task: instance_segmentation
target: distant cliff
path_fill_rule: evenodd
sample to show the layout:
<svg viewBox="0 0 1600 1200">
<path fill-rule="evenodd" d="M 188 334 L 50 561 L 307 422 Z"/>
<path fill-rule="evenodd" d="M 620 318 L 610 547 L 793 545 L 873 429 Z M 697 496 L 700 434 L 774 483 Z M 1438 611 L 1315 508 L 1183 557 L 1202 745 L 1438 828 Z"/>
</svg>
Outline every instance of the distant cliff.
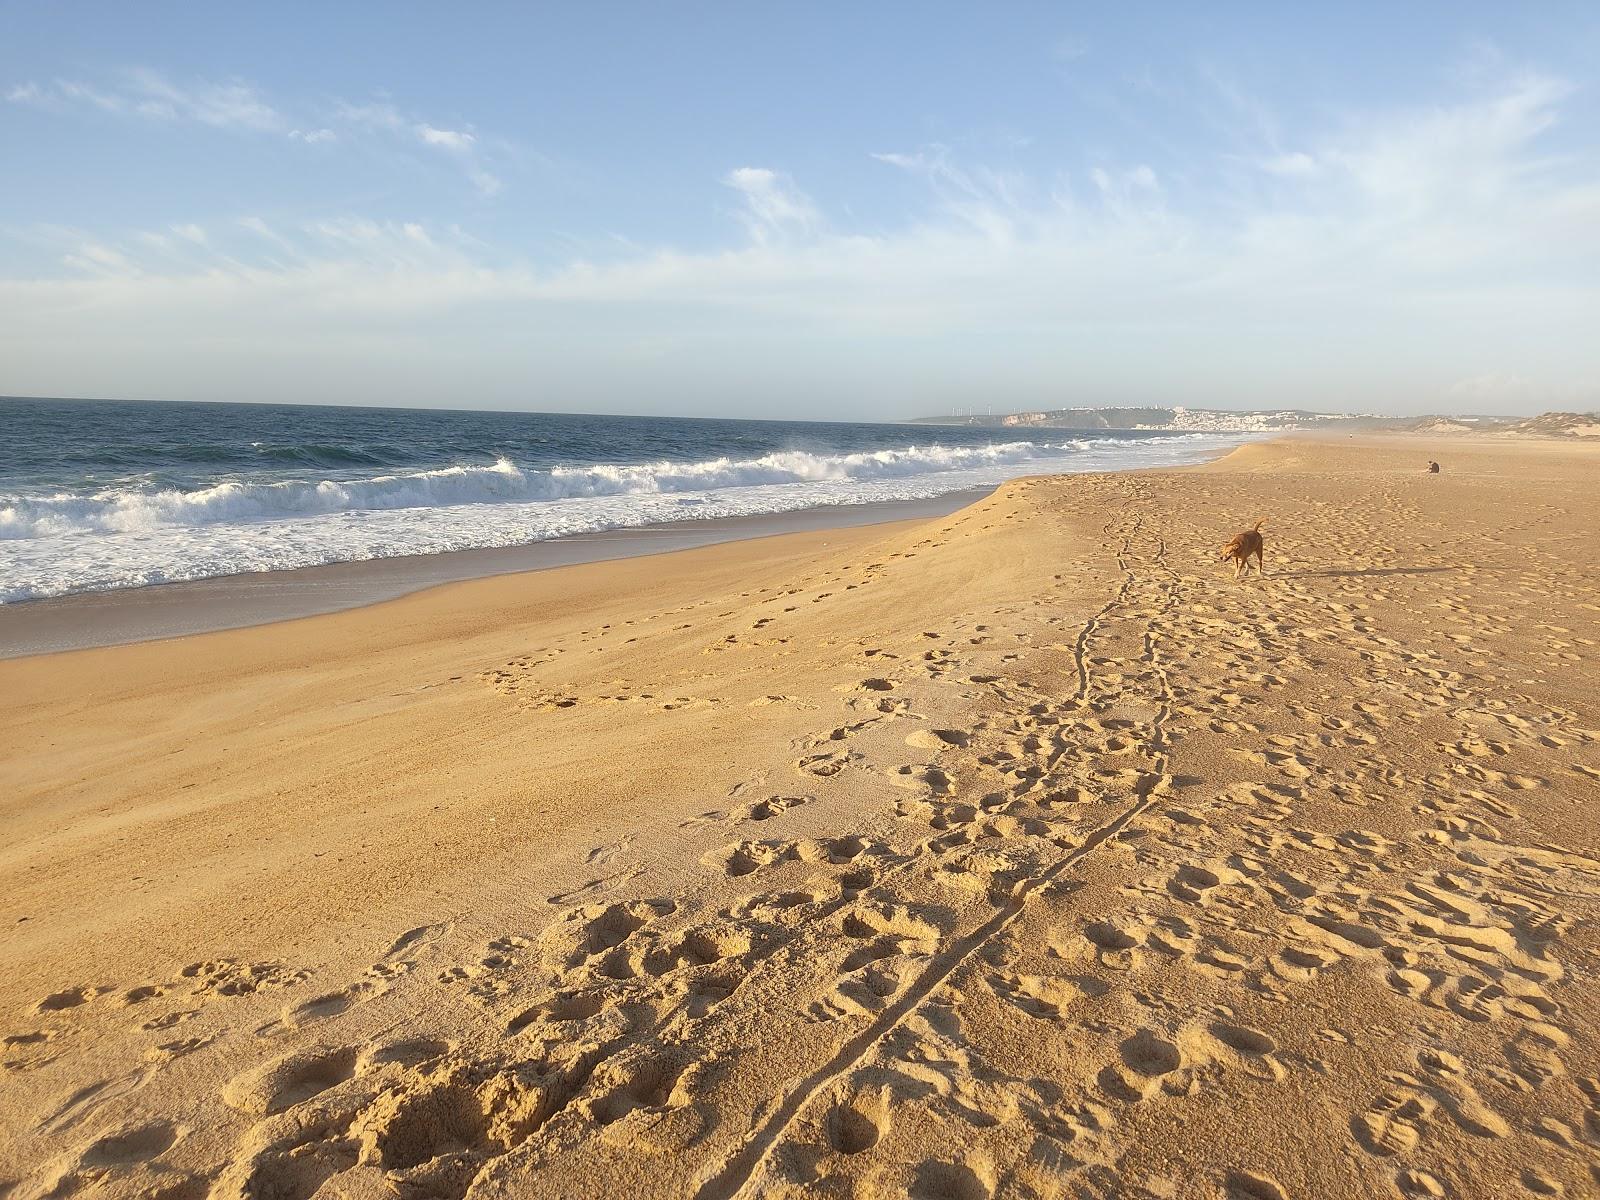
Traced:
<svg viewBox="0 0 1600 1200">
<path fill-rule="evenodd" d="M 1266 432 L 1289 429 L 1332 427 L 1353 429 L 1410 425 L 1414 419 L 1387 418 L 1370 415 L 1329 414 L 1300 410 L 1264 410 L 1244 412 L 1179 407 L 1073 408 L 994 415 L 957 414 L 916 418 L 919 423 L 989 427 L 1145 430 L 1209 432 Z"/>
<path fill-rule="evenodd" d="M 1094 430 L 1099 429 L 1204 432 L 1269 432 L 1298 429 L 1367 430 L 1435 434 L 1489 434 L 1564 438 L 1600 436 L 1600 414 L 1551 412 L 1530 418 L 1463 416 L 1384 417 L 1372 414 L 1342 414 L 1295 410 L 1234 411 L 1179 407 L 1143 407 L 1072 408 L 999 414 L 956 414 L 915 418 L 915 423 L 993 428 Z"/>
</svg>

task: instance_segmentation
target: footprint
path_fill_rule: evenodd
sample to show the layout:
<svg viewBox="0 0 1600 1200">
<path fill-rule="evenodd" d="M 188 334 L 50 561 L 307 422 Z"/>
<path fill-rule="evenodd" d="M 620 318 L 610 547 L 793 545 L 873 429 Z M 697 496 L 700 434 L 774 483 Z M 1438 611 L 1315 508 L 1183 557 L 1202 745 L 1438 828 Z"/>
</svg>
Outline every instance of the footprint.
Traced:
<svg viewBox="0 0 1600 1200">
<path fill-rule="evenodd" d="M 357 1066 L 358 1073 L 389 1064 L 397 1064 L 403 1067 L 411 1068 L 439 1059 L 451 1050 L 451 1043 L 438 1039 L 422 1037 L 370 1045 L 362 1051 Z"/>
<path fill-rule="evenodd" d="M 672 900 L 653 899 L 585 906 L 569 911 L 562 919 L 543 931 L 538 938 L 541 948 L 568 968 L 577 967 L 590 958 L 617 946 L 651 922 L 674 911 L 676 906 Z"/>
<path fill-rule="evenodd" d="M 924 749 L 938 752 L 967 746 L 970 741 L 970 735 L 964 732 L 950 729 L 925 729 L 916 730 L 905 738 L 906 745 L 919 749 Z"/>
<path fill-rule="evenodd" d="M 382 961 L 389 962 L 409 957 L 437 942 L 448 932 L 450 927 L 448 922 L 418 926 L 402 934 L 394 940 L 382 956 Z"/>
<path fill-rule="evenodd" d="M 993 1171 L 958 1162 L 929 1161 L 918 1164 L 908 1194 L 909 1200 L 990 1200 L 994 1195 L 995 1180 Z"/>
<path fill-rule="evenodd" d="M 1390 1156 L 1414 1150 L 1421 1140 L 1421 1129 L 1437 1106 L 1432 1099 L 1412 1089 L 1405 1087 L 1382 1094 L 1358 1117 L 1352 1119 L 1352 1125 L 1358 1141 L 1370 1153 L 1380 1156 Z"/>
<path fill-rule="evenodd" d="M 1182 1064 L 1183 1058 L 1178 1046 L 1173 1042 L 1150 1030 L 1141 1030 L 1121 1043 L 1119 1050 L 1123 1063 L 1130 1069 L 1144 1076 L 1156 1077 L 1176 1071 Z"/>
<path fill-rule="evenodd" d="M 224 1087 L 222 1098 L 228 1106 L 250 1115 L 263 1116 L 281 1112 L 353 1078 L 358 1051 L 352 1047 L 313 1047 L 291 1053 L 235 1078 Z"/>
<path fill-rule="evenodd" d="M 508 1035 L 515 1035 L 539 1023 L 561 1025 L 578 1023 L 588 1020 L 609 1006 L 605 992 L 598 990 L 558 993 L 547 1001 L 519 1013 L 508 1022 L 506 1031 Z"/>
<path fill-rule="evenodd" d="M 890 1125 L 889 1105 L 883 1091 L 871 1092 L 860 1092 L 835 1104 L 824 1119 L 824 1128 L 829 1145 L 838 1153 L 852 1155 L 864 1153 L 878 1144 Z"/>
<path fill-rule="evenodd" d="M 1268 1175 L 1246 1171 L 1235 1171 L 1226 1176 L 1226 1200 L 1288 1200 L 1288 1194 L 1278 1182 Z"/>
<path fill-rule="evenodd" d="M 181 1137 L 183 1131 L 174 1123 L 164 1120 L 157 1120 L 131 1126 L 99 1138 L 86 1149 L 78 1159 L 81 1167 L 116 1167 L 151 1161 L 166 1153 Z"/>
<path fill-rule="evenodd" d="M 582 1105 L 597 1126 L 611 1125 L 637 1112 L 649 1112 L 682 1107 L 689 1103 L 689 1090 L 679 1085 L 690 1065 L 684 1050 L 665 1051 L 659 1047 L 635 1046 L 623 1051 L 597 1068 L 591 1082 L 597 1096 Z"/>
<path fill-rule="evenodd" d="M 194 963 L 182 969 L 181 976 L 194 982 L 193 995 L 245 996 L 264 990 L 290 987 L 305 981 L 310 975 L 309 971 L 293 969 L 279 962 L 244 963 L 237 960 L 225 958 Z"/>
<path fill-rule="evenodd" d="M 1051 1020 L 1059 1019 L 1066 1008 L 1088 996 L 1102 994 L 1107 986 L 1089 978 L 1073 979 L 1064 977 L 1023 975 L 1001 975 L 990 978 L 990 983 L 996 993 L 1030 1016 L 1040 1019 Z"/>
<path fill-rule="evenodd" d="M 35 1005 L 36 1013 L 57 1012 L 80 1006 L 109 989 L 85 985 L 57 992 L 46 996 Z"/>
<path fill-rule="evenodd" d="M 796 769 L 804 773 L 824 778 L 832 777 L 842 771 L 856 755 L 842 751 L 813 754 L 796 761 Z"/>
<path fill-rule="evenodd" d="M 1239 1060 L 1253 1075 L 1276 1082 L 1281 1080 L 1287 1072 L 1275 1055 L 1277 1044 L 1272 1038 L 1260 1030 L 1224 1022 L 1214 1022 L 1208 1026 L 1208 1033 Z"/>
<path fill-rule="evenodd" d="M 795 851 L 793 843 L 777 841 L 740 842 L 705 853 L 701 860 L 704 864 L 718 868 L 731 877 L 740 877 L 751 873 L 760 868 L 773 866 L 794 857 Z"/>
<path fill-rule="evenodd" d="M 198 1036 L 161 1043 L 146 1050 L 144 1055 L 145 1061 L 153 1063 L 166 1063 L 200 1049 L 212 1043 L 215 1039 L 210 1036 Z"/>
<path fill-rule="evenodd" d="M 1401 1170 L 1396 1176 L 1395 1183 L 1397 1189 L 1406 1200 L 1440 1200 L 1448 1194 L 1441 1182 L 1428 1171 L 1414 1170 Z"/>
<path fill-rule="evenodd" d="M 1125 1101 L 1137 1102 L 1152 1096 L 1156 1091 L 1164 1088 L 1181 1094 L 1193 1085 L 1192 1074 L 1183 1071 L 1184 1055 L 1176 1043 L 1150 1029 L 1142 1029 L 1127 1038 L 1118 1047 L 1119 1061 L 1105 1066 L 1097 1077 L 1101 1088 L 1110 1096 Z"/>
<path fill-rule="evenodd" d="M 370 982 L 358 982 L 345 989 L 324 994 L 285 1008 L 282 1012 L 282 1024 L 291 1030 L 343 1014 L 353 1007 L 369 1000 L 379 993 L 378 985 Z"/>
<path fill-rule="evenodd" d="M 19 1072 L 33 1070 L 45 1065 L 59 1057 L 59 1049 L 52 1051 L 51 1044 L 58 1036 L 55 1031 L 42 1029 L 7 1035 L 4 1039 L 5 1056 L 1 1065 L 8 1071 Z"/>
<path fill-rule="evenodd" d="M 755 822 L 765 821 L 791 809 L 811 802 L 815 798 L 808 796 L 775 796 L 752 803 L 734 814 L 735 818 Z"/>
</svg>

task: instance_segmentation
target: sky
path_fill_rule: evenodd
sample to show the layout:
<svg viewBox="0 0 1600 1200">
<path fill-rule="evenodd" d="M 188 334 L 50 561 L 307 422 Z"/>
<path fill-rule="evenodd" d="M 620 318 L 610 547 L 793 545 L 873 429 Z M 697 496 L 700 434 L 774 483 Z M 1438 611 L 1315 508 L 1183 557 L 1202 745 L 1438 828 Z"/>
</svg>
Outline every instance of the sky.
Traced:
<svg viewBox="0 0 1600 1200">
<path fill-rule="evenodd" d="M 368 404 L 755 417 L 893 419 L 954 411 L 1149 404 L 1415 413 L 1518 413 L 1600 406 L 1600 6 L 1591 3 L 1127 4 L 49 4 L 0 3 L 0 394 Z"/>
</svg>

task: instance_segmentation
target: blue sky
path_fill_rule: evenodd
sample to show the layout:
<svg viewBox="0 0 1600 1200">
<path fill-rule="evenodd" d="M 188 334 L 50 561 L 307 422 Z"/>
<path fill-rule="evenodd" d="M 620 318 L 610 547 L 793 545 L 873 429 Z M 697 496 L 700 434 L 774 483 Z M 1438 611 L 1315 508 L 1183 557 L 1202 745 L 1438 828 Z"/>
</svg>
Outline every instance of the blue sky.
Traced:
<svg viewBox="0 0 1600 1200">
<path fill-rule="evenodd" d="M 2 5 L 0 18 L 0 392 L 734 415 L 893 418 L 947 410 L 1131 403 L 1511 412 L 1600 404 L 1600 9 L 1590 3 L 1346 5 L 473 5 Z"/>
</svg>

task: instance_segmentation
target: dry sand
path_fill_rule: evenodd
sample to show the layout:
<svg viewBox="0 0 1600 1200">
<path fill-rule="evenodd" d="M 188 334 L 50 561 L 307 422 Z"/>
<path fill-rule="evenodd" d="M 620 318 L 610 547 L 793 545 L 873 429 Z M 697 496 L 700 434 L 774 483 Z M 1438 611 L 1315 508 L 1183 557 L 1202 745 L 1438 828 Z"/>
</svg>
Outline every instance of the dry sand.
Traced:
<svg viewBox="0 0 1600 1200">
<path fill-rule="evenodd" d="M 1018 481 L 956 516 L 452 585 L 371 608 L 248 630 L 0 663 L 1 1196 L 306 1197 L 1253 1197 L 1595 1195 L 1600 1189 L 1600 925 L 1599 447 L 1399 439 L 1254 445 L 1200 470 Z M 1265 513 L 1269 577 L 1234 583 L 1214 547 Z"/>
</svg>

